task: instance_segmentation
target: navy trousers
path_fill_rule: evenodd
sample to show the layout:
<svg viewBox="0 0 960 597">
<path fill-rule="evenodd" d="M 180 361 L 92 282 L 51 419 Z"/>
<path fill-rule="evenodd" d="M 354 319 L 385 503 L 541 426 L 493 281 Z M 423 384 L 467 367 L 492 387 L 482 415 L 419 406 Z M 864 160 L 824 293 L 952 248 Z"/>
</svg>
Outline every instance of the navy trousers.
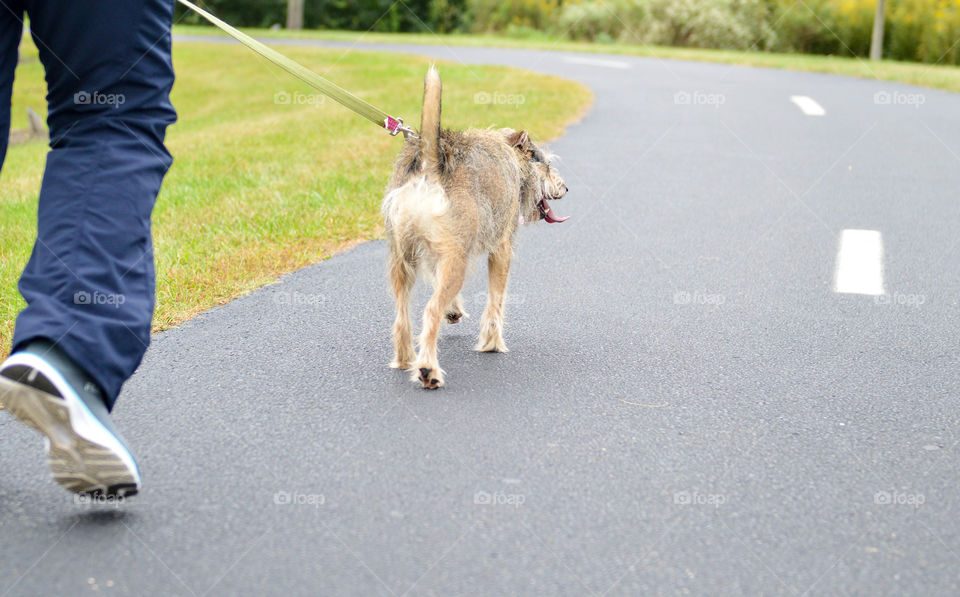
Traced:
<svg viewBox="0 0 960 597">
<path fill-rule="evenodd" d="M 173 160 L 164 145 L 165 128 L 177 119 L 168 96 L 175 79 L 171 59 L 171 25 L 174 0 L 1 0 L 0 23 L 0 161 L 6 154 L 10 115 L 10 98 L 25 14 L 29 15 L 29 26 L 46 73 L 50 147 L 39 197 L 38 236 L 18 287 L 28 306 L 18 316 L 13 342 L 14 351 L 33 339 L 46 338 L 56 343 L 101 386 L 111 408 L 125 380 L 133 374 L 149 344 L 155 297 L 155 275 L 150 216 L 163 178 Z"/>
</svg>

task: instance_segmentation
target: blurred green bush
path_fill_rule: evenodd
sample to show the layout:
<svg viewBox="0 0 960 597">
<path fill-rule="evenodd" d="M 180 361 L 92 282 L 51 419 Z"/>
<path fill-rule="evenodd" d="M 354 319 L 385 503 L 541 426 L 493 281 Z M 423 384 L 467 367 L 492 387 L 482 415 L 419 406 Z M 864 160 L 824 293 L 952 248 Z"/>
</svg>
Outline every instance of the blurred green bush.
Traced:
<svg viewBox="0 0 960 597">
<path fill-rule="evenodd" d="M 406 0 L 397 4 L 390 0 L 305 0 L 305 24 L 307 28 L 443 33 L 459 31 L 488 32 L 529 39 L 562 39 L 733 49 L 752 49 L 849 56 L 868 56 L 876 0 Z M 884 56 L 891 59 L 960 65 L 960 0 L 889 0 L 887 8 Z M 205 4 L 228 21 L 242 26 L 265 27 L 285 22 L 286 0 L 206 0 Z M 187 23 L 199 23 L 199 18 L 178 8 L 178 17 Z"/>
<path fill-rule="evenodd" d="M 431 31 L 446 32 L 469 29 L 467 0 L 405 0 L 401 2 L 390 0 L 304 0 L 304 28 L 325 29 L 368 30 L 391 32 L 422 32 Z M 204 0 L 203 6 L 221 18 L 236 26 L 247 27 L 270 27 L 276 25 L 284 26 L 286 19 L 286 0 Z M 206 24 L 205 20 L 177 3 L 173 21 L 188 24 Z"/>
</svg>

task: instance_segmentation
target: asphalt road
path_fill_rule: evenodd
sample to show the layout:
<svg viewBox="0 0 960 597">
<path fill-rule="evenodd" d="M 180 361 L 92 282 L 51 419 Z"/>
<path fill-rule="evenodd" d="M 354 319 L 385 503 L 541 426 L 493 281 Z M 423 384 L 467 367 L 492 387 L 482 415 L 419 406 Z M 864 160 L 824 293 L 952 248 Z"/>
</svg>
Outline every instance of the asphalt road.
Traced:
<svg viewBox="0 0 960 597">
<path fill-rule="evenodd" d="M 47 477 L 36 437 L 7 418 L 0 419 L 0 595 L 107 594 L 196 595 L 862 595 L 947 595 L 960 593 L 958 302 L 960 204 L 960 95 L 826 75 L 639 58 L 431 46 L 375 46 L 465 62 L 515 65 L 583 81 L 597 94 L 592 111 L 553 145 L 572 192 L 555 209 L 573 218 L 564 225 L 539 225 L 522 231 L 512 276 L 504 355 L 473 353 L 484 276 L 475 278 L 464 292 L 472 319 L 445 330 L 440 346 L 448 387 L 427 393 L 388 367 L 393 303 L 385 284 L 383 242 L 366 243 L 156 337 L 142 368 L 127 386 L 115 415 L 140 459 L 146 490 L 123 505 L 77 505 Z M 884 295 L 838 293 L 833 289 L 839 239 L 845 228 L 880 231 Z M 796 94 L 814 99 L 826 113 L 810 117 L 789 99 Z"/>
</svg>

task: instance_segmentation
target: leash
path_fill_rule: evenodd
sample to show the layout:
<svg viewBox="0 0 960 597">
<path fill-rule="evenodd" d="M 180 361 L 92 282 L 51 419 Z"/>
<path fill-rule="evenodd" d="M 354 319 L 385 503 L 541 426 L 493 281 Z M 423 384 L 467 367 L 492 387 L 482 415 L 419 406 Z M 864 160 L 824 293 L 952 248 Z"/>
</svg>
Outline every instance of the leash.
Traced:
<svg viewBox="0 0 960 597">
<path fill-rule="evenodd" d="M 384 128 L 393 136 L 402 132 L 405 138 L 409 137 L 418 138 L 414 130 L 403 124 L 403 119 L 393 117 L 293 60 L 240 31 L 188 0 L 177 0 L 182 4 L 195 12 L 220 29 L 255 52 L 357 114 Z"/>
</svg>

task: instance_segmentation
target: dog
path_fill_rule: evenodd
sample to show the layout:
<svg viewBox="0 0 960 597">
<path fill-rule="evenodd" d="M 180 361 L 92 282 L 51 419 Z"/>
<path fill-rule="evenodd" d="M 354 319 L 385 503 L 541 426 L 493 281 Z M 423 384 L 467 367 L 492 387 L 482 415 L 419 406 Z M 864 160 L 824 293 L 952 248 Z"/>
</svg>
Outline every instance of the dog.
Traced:
<svg viewBox="0 0 960 597">
<path fill-rule="evenodd" d="M 411 381 L 429 390 L 444 386 L 444 373 L 438 362 L 437 341 L 441 320 L 457 324 L 465 315 L 461 290 L 471 264 L 480 256 L 487 255 L 489 285 L 487 302 L 481 318 L 479 338 L 474 350 L 486 352 L 508 352 L 503 337 L 504 302 L 512 253 L 512 239 L 520 224 L 543 220 L 553 223 L 567 220 L 556 215 L 547 201 L 563 198 L 568 189 L 562 177 L 550 164 L 551 157 L 531 141 L 526 131 L 509 129 L 441 130 L 441 82 L 437 70 L 432 66 L 425 77 L 420 136 L 408 138 L 396 161 L 382 205 L 388 249 L 388 276 L 396 301 L 396 317 L 392 331 L 394 349 L 393 368 L 412 371 Z M 415 353 L 410 320 L 410 296 L 419 273 L 430 279 L 435 290 L 424 311 L 422 328 Z"/>
</svg>

